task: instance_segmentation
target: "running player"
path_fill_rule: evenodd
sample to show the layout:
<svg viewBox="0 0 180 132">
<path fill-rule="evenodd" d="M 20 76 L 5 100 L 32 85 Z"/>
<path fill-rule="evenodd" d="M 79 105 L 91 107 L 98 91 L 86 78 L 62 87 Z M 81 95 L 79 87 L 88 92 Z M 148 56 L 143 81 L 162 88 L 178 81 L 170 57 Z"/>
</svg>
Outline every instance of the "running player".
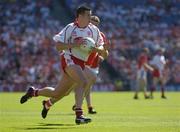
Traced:
<svg viewBox="0 0 180 132">
<path fill-rule="evenodd" d="M 84 98 L 85 89 L 91 82 L 91 72 L 89 72 L 89 70 L 85 68 L 85 62 L 86 62 L 89 55 L 87 54 L 81 58 L 78 53 L 74 52 L 72 52 L 75 48 L 79 48 L 84 44 L 86 44 L 84 42 L 80 43 L 74 43 L 77 38 L 91 37 L 96 43 L 95 47 L 91 49 L 93 53 L 93 51 L 103 55 L 104 53 L 105 55 L 104 50 L 100 49 L 99 47 L 103 45 L 103 41 L 98 28 L 90 23 L 91 11 L 91 9 L 85 6 L 81 6 L 77 9 L 76 13 L 77 17 L 77 21 L 73 23 L 68 24 L 61 32 L 53 37 L 54 41 L 57 43 L 56 46 L 57 50 L 61 52 L 61 63 L 63 70 L 62 76 L 56 87 L 56 88 L 49 87 L 45 87 L 41 89 L 36 89 L 33 87 L 29 87 L 25 95 L 21 97 L 20 103 L 24 103 L 29 99 L 32 97 L 39 96 L 43 96 L 50 97 L 47 101 L 44 100 L 43 103 L 42 118 L 46 118 L 48 112 L 51 106 L 59 100 L 63 98 L 71 88 L 73 84 L 77 84 L 77 91 L 78 91 L 75 98 L 76 102 L 76 108 L 75 110 L 76 118 L 75 120 L 76 124 L 79 124 L 91 122 L 91 118 L 84 117 L 82 107 L 83 98 Z M 90 82 L 89 80 L 90 77 Z"/>
<path fill-rule="evenodd" d="M 86 61 L 86 66 L 90 68 L 90 69 L 94 75 L 94 79 L 92 85 L 89 87 L 93 87 L 91 86 L 96 82 L 97 76 L 99 72 L 99 63 L 104 60 L 107 56 L 106 55 L 103 59 L 101 56 L 99 56 L 97 52 L 92 52 L 89 57 L 87 63 Z M 91 93 L 90 95 L 91 88 L 88 88 L 88 91 L 87 91 L 85 96 L 87 104 L 88 112 L 90 114 L 95 114 L 97 113 L 95 109 L 93 108 L 91 100 Z M 91 23 L 94 25 L 98 27 L 98 26 L 100 22 L 100 20 L 98 16 L 91 16 Z M 108 55 L 108 50 L 106 45 L 109 45 L 108 41 L 103 33 L 101 31 L 102 38 L 103 36 L 104 45 L 103 45 L 106 50 L 106 51 Z M 75 105 L 71 108 L 74 110 L 75 110 Z M 75 92 L 76 94 L 76 89 Z"/>
</svg>

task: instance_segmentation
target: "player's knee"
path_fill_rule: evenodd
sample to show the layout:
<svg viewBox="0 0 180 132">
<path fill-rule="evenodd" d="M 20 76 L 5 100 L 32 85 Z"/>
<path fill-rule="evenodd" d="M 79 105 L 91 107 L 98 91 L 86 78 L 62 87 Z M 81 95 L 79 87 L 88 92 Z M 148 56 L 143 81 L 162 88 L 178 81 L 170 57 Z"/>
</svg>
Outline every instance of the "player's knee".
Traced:
<svg viewBox="0 0 180 132">
<path fill-rule="evenodd" d="M 66 92 L 64 96 L 68 96 L 70 93 L 70 91 Z"/>
<path fill-rule="evenodd" d="M 94 83 L 95 83 L 97 79 L 96 75 L 95 77 L 94 75 L 91 80 L 93 84 Z"/>
<path fill-rule="evenodd" d="M 58 97 L 59 94 L 58 93 L 54 93 L 52 97 L 56 99 L 58 99 L 59 95 Z"/>
<path fill-rule="evenodd" d="M 63 93 L 53 92 L 53 93 L 52 97 L 58 100 L 62 97 Z"/>
<path fill-rule="evenodd" d="M 78 83 L 80 86 L 81 87 L 85 88 L 84 87 L 88 84 L 88 81 L 84 78 L 83 78 L 79 80 Z"/>
</svg>

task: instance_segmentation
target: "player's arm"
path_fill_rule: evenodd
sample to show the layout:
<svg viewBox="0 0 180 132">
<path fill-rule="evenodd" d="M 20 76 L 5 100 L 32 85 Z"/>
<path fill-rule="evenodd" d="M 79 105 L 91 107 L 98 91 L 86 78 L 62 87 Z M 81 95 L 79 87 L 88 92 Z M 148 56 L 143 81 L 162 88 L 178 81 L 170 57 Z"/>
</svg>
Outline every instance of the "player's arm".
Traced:
<svg viewBox="0 0 180 132">
<path fill-rule="evenodd" d="M 56 47 L 57 50 L 59 51 L 66 50 L 78 47 L 81 45 L 79 44 L 75 43 L 77 44 L 73 43 L 69 43 L 57 42 Z"/>
<path fill-rule="evenodd" d="M 67 25 L 64 29 L 60 30 L 62 31 L 60 32 L 53 37 L 53 39 L 56 43 L 56 47 L 58 51 L 67 50 L 73 48 L 81 46 L 79 45 L 81 44 L 74 42 L 76 43 L 68 43 L 69 41 L 70 36 L 71 38 L 71 33 L 72 27 L 71 25 Z"/>
<path fill-rule="evenodd" d="M 93 52 L 97 52 L 98 54 L 101 58 L 102 59 L 106 59 L 107 58 L 109 54 L 108 50 L 107 50 L 102 46 L 98 47 L 94 47 L 93 49 Z"/>
<path fill-rule="evenodd" d="M 154 68 L 149 65 L 150 64 L 144 63 L 143 66 L 147 69 L 152 72 L 154 71 Z"/>
<path fill-rule="evenodd" d="M 107 49 L 105 47 L 104 49 L 104 44 L 105 44 L 107 43 L 103 41 L 103 38 L 98 28 L 97 33 L 98 33 L 97 36 L 98 34 L 97 44 L 95 44 L 99 46 L 93 48 L 93 52 L 97 52 L 99 56 L 100 56 L 104 59 L 106 59 L 108 57 L 109 53 Z"/>
</svg>

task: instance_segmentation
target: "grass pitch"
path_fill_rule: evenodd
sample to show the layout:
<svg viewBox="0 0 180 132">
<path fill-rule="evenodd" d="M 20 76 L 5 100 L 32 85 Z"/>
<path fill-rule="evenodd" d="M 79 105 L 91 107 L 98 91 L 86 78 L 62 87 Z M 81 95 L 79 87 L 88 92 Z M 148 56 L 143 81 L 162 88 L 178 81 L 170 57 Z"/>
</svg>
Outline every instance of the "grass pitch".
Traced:
<svg viewBox="0 0 180 132">
<path fill-rule="evenodd" d="M 61 101 L 55 104 L 51 109 L 46 119 L 42 119 L 40 114 L 42 107 L 41 101 L 46 98 L 42 98 L 44 97 L 33 98 L 24 104 L 20 104 L 19 100 L 23 93 L 0 93 L 0 132 L 180 132 L 180 93 L 170 92 L 166 94 L 168 99 L 160 99 L 160 93 L 156 93 L 154 99 L 144 99 L 141 92 L 140 95 L 140 100 L 133 100 L 133 93 L 127 92 L 114 92 L 104 93 L 98 92 L 100 93 L 93 93 L 93 103 L 98 113 L 99 114 L 93 115 L 88 115 L 85 103 L 84 104 L 85 114 L 92 118 L 92 123 L 81 125 L 76 125 L 74 121 L 74 112 L 70 109 L 74 103 L 74 99 L 73 94 L 66 97 Z"/>
</svg>

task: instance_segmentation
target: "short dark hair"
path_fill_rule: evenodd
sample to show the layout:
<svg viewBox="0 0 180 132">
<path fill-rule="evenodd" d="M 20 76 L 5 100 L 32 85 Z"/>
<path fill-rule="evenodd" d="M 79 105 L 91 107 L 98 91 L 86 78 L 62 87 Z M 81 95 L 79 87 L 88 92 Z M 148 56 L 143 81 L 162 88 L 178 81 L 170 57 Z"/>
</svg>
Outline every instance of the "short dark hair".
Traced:
<svg viewBox="0 0 180 132">
<path fill-rule="evenodd" d="M 77 18 L 80 14 L 84 14 L 86 10 L 87 11 L 91 11 L 91 10 L 88 6 L 84 5 L 82 5 L 78 7 L 76 11 L 76 16 Z"/>
</svg>

